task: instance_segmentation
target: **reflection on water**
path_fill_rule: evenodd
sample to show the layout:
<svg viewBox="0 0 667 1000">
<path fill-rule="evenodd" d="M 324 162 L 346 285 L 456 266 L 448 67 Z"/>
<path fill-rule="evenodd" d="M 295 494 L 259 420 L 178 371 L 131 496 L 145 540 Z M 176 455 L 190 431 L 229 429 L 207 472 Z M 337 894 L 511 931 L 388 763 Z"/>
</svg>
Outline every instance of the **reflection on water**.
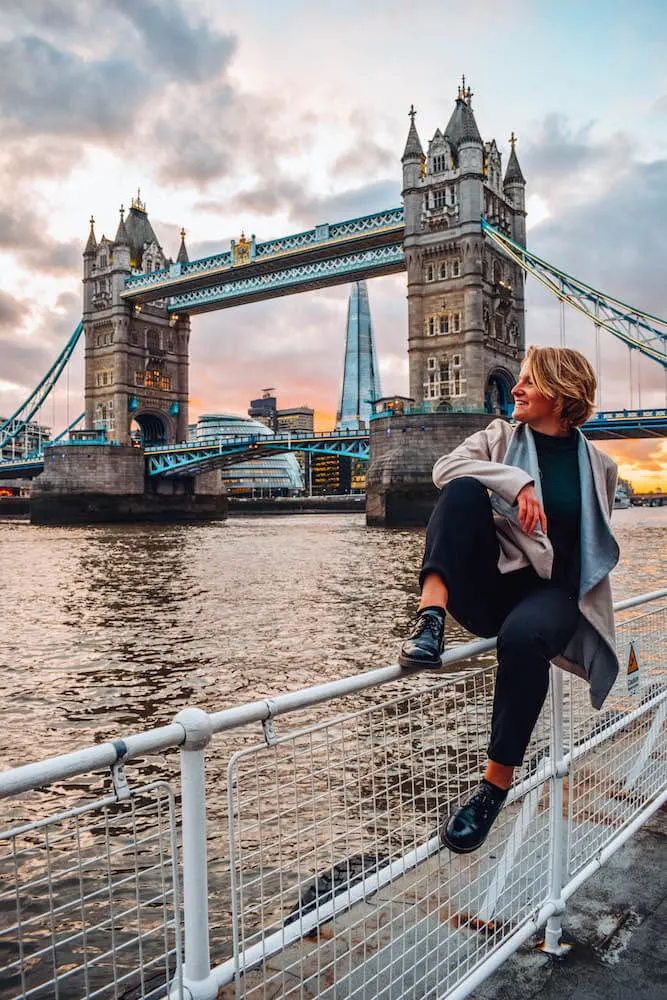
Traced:
<svg viewBox="0 0 667 1000">
<path fill-rule="evenodd" d="M 188 526 L 120 526 L 77 528 L 35 528 L 23 523 L 0 523 L 0 612 L 6 627 L 0 655 L 4 691 L 0 758 L 4 768 L 167 722 L 187 703 L 213 710 L 394 662 L 401 636 L 415 609 L 423 532 L 367 528 L 361 515 L 311 515 L 257 518 L 231 518 L 227 522 Z M 667 510 L 660 508 L 616 511 L 613 518 L 623 557 L 614 579 L 617 598 L 664 586 L 667 557 Z M 448 639 L 459 642 L 466 634 L 450 621 Z"/>
</svg>

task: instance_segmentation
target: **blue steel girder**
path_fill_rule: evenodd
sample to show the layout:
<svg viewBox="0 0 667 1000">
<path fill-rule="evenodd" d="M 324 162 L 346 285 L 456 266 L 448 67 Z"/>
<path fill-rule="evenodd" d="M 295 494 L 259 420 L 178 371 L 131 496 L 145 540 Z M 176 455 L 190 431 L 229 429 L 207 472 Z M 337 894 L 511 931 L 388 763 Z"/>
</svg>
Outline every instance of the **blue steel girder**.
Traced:
<svg viewBox="0 0 667 1000">
<path fill-rule="evenodd" d="M 0 480 L 7 479 L 31 479 L 39 475 L 43 471 L 44 465 L 43 457 L 37 456 L 26 459 L 0 461 Z"/>
<path fill-rule="evenodd" d="M 667 409 L 650 409 L 620 410 L 597 412 L 582 428 L 585 436 L 591 439 L 600 440 L 651 438 L 660 438 L 667 437 Z"/>
<path fill-rule="evenodd" d="M 309 435 L 305 437 L 290 435 L 277 438 L 260 438 L 254 437 L 230 442 L 164 447 L 153 447 L 145 452 L 148 475 L 165 477 L 194 474 L 216 468 L 222 468 L 270 455 L 299 451 L 343 456 L 365 461 L 369 459 L 369 434 L 362 432 L 338 435 Z"/>
<path fill-rule="evenodd" d="M 635 308 L 589 286 L 533 254 L 482 219 L 482 230 L 499 248 L 525 271 L 530 274 L 561 301 L 567 303 L 599 328 L 604 330 L 667 369 L 667 321 Z"/>
<path fill-rule="evenodd" d="M 217 286 L 233 281 L 241 275 L 245 277 L 263 277 L 277 270 L 284 270 L 300 263 L 313 263 L 402 242 L 404 230 L 404 216 L 402 206 L 339 223 L 319 225 L 308 231 L 258 244 L 253 243 L 241 262 L 236 249 L 193 261 L 173 264 L 168 268 L 147 274 L 133 275 L 126 280 L 122 297 L 136 303 L 178 296 L 213 285 Z"/>
<path fill-rule="evenodd" d="M 311 263 L 299 265 L 249 277 L 238 278 L 216 285 L 173 296 L 168 301 L 168 309 L 172 312 L 200 313 L 305 291 L 404 271 L 406 267 L 402 244 L 392 244 Z"/>
</svg>

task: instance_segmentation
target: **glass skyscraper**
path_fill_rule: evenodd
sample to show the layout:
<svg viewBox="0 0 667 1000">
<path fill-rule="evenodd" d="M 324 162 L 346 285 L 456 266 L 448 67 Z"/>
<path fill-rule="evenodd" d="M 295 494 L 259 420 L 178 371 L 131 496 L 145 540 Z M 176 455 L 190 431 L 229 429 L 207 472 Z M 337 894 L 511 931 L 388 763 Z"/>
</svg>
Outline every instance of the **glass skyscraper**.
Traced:
<svg viewBox="0 0 667 1000">
<path fill-rule="evenodd" d="M 359 281 L 352 286 L 348 307 L 346 345 L 343 382 L 340 405 L 337 416 L 337 430 L 368 429 L 373 401 L 381 397 L 380 379 L 376 356 L 366 281 Z"/>
</svg>

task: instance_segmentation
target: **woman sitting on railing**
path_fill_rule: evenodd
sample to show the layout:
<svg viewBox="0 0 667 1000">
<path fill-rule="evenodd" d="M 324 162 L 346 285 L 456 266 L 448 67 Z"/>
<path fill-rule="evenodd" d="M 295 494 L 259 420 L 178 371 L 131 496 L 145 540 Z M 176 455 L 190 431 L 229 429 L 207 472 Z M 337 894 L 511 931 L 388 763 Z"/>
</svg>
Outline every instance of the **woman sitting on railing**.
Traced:
<svg viewBox="0 0 667 1000">
<path fill-rule="evenodd" d="M 617 478 L 616 463 L 588 442 L 579 429 L 593 411 L 597 379 L 591 366 L 579 352 L 566 348 L 530 347 L 513 390 L 515 427 L 497 419 L 436 462 L 432 479 L 442 491 L 428 525 L 424 559 L 420 576 L 421 598 L 417 619 L 402 647 L 399 662 L 406 668 L 439 668 L 444 642 L 445 608 L 467 629 L 478 636 L 497 636 L 497 671 L 487 768 L 483 780 L 468 802 L 442 823 L 441 841 L 457 854 L 473 851 L 483 843 L 508 794 L 515 767 L 520 766 L 548 690 L 550 660 L 589 679 L 592 705 L 599 710 L 619 671 L 614 642 L 614 621 L 609 574 L 618 560 L 618 547 L 609 525 Z"/>
</svg>

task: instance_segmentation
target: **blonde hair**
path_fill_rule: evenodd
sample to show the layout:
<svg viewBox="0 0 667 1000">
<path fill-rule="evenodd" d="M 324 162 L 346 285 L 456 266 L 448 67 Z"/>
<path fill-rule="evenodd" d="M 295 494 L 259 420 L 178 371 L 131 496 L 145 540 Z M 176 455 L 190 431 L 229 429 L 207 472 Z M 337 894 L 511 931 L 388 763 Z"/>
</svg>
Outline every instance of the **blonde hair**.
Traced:
<svg viewBox="0 0 667 1000">
<path fill-rule="evenodd" d="M 530 346 L 525 359 L 535 386 L 540 394 L 550 399 L 562 399 L 561 418 L 570 427 L 578 427 L 585 423 L 595 410 L 595 395 L 597 387 L 596 375 L 589 361 L 579 352 L 573 349 L 564 347 L 542 347 Z"/>
</svg>

